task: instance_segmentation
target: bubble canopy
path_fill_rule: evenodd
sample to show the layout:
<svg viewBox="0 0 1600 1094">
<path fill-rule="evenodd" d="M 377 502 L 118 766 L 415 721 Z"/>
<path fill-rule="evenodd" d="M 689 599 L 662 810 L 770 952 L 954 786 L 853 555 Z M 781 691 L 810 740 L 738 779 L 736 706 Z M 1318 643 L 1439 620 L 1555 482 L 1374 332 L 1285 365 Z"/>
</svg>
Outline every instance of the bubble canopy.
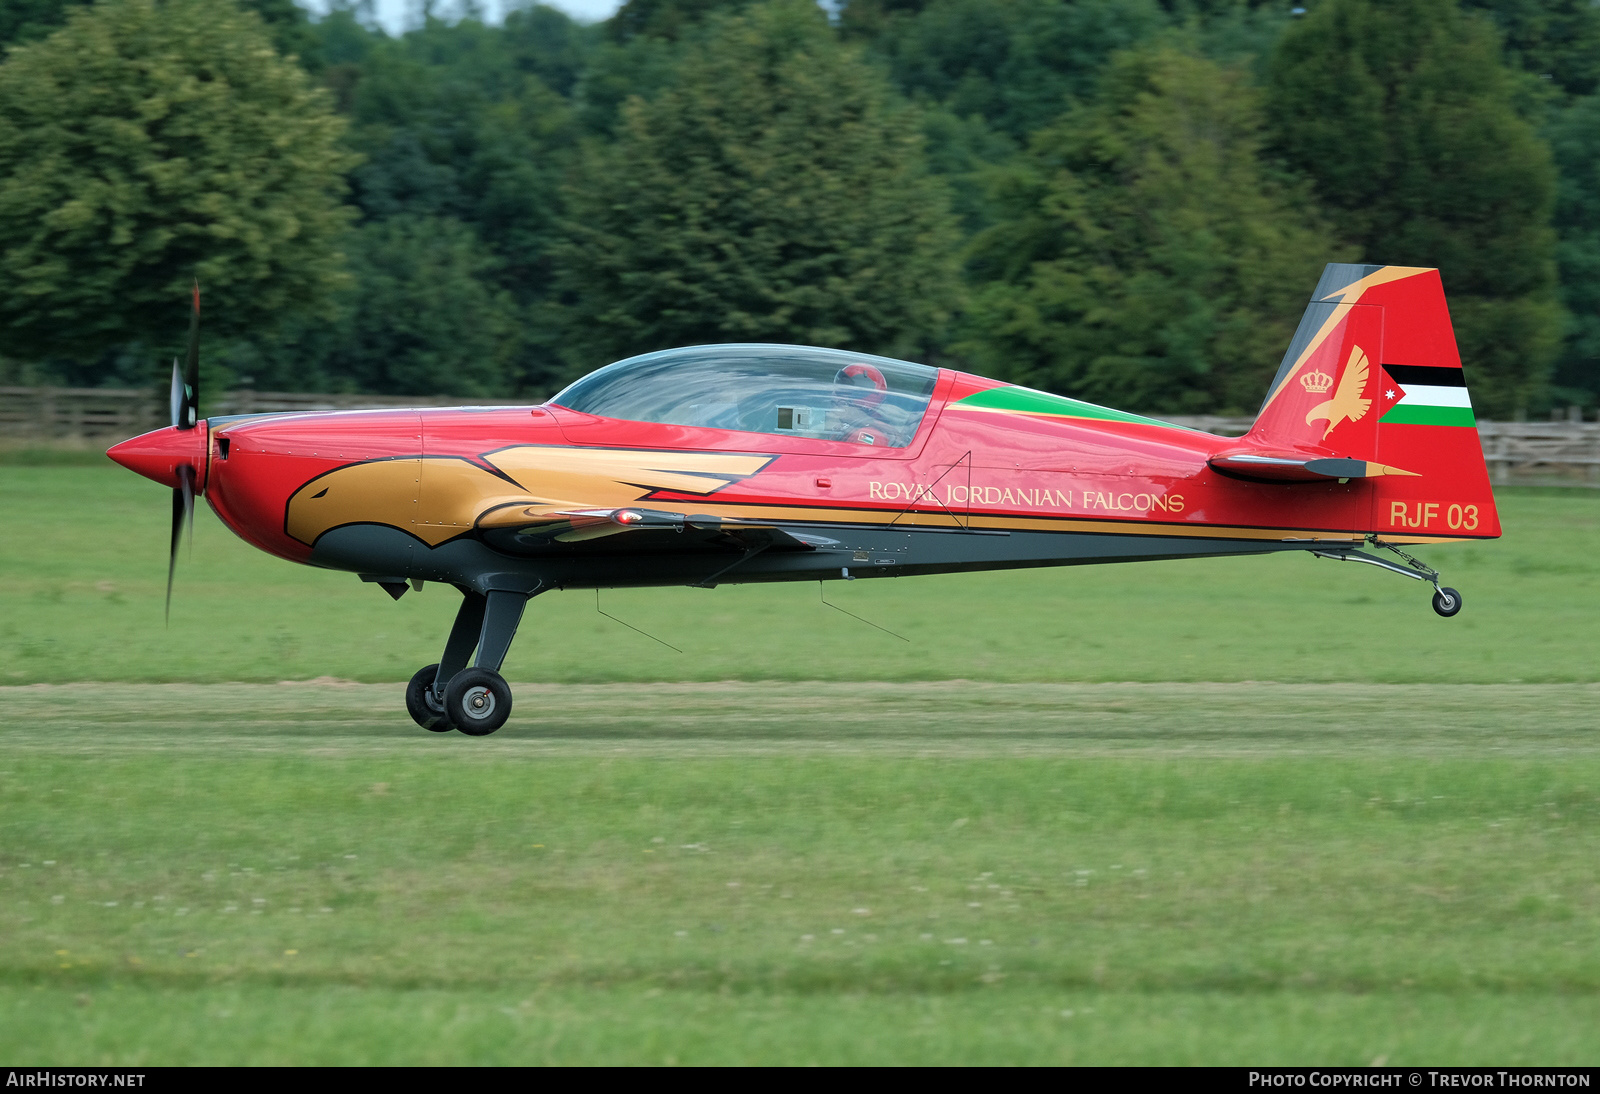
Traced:
<svg viewBox="0 0 1600 1094">
<path fill-rule="evenodd" d="M 624 420 L 794 436 L 896 448 L 909 445 L 928 406 L 939 373 L 936 368 L 887 358 L 824 348 L 766 344 L 731 344 L 691 347 L 654 352 L 610 364 L 573 383 L 550 401 L 554 404 L 591 415 Z"/>
</svg>

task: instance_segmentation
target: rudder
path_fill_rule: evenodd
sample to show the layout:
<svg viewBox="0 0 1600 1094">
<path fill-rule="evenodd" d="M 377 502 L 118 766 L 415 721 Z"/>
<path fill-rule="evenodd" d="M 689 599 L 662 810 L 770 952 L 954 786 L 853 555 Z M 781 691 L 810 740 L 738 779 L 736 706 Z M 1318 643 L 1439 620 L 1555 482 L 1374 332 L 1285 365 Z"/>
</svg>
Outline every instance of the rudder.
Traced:
<svg viewBox="0 0 1600 1094">
<path fill-rule="evenodd" d="M 1241 440 L 1250 448 L 1364 462 L 1370 499 L 1368 530 L 1387 542 L 1421 542 L 1434 539 L 1491 538 L 1500 535 L 1498 518 L 1439 273 L 1435 268 L 1331 264 L 1327 265 L 1249 435 Z"/>
</svg>

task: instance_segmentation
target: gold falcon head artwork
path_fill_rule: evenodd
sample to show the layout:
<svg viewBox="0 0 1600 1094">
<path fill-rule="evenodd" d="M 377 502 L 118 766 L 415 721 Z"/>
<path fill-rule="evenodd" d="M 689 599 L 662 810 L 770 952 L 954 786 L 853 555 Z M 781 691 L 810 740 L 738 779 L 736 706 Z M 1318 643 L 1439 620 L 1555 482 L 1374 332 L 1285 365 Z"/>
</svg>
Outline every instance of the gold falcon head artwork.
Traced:
<svg viewBox="0 0 1600 1094">
<path fill-rule="evenodd" d="M 776 459 L 770 454 L 519 445 L 484 453 L 480 459 L 501 473 L 497 474 L 462 456 L 412 456 L 354 463 L 323 474 L 302 485 L 288 500 L 285 528 L 289 535 L 311 547 L 329 529 L 355 523 L 383 524 L 411 533 L 431 547 L 481 526 L 524 524 L 566 510 L 624 505 L 644 499 L 659 491 L 709 497 L 730 484 L 752 476 Z"/>
</svg>

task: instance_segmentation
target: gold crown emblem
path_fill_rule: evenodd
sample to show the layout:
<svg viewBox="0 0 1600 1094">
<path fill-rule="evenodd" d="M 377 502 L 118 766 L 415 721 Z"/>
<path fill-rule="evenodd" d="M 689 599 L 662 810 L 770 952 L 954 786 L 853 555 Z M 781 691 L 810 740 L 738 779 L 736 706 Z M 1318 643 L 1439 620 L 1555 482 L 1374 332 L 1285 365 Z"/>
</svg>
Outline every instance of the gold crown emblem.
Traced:
<svg viewBox="0 0 1600 1094">
<path fill-rule="evenodd" d="M 1333 379 L 1330 375 L 1320 371 L 1313 371 L 1301 377 L 1301 384 L 1308 393 L 1317 394 L 1326 393 L 1332 387 Z"/>
</svg>

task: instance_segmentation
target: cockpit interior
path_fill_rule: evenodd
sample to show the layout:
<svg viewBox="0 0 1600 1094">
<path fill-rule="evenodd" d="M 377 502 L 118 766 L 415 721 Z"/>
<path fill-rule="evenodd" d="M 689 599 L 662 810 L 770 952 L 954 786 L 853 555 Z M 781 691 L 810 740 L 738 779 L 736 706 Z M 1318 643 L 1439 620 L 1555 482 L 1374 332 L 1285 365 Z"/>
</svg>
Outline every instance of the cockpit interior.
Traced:
<svg viewBox="0 0 1600 1094">
<path fill-rule="evenodd" d="M 754 344 L 687 347 L 645 354 L 609 365 L 570 385 L 551 401 L 556 405 L 595 416 L 634 421 L 806 437 L 891 448 L 909 446 L 928 407 L 938 374 L 936 368 L 887 358 L 823 348 Z"/>
</svg>

